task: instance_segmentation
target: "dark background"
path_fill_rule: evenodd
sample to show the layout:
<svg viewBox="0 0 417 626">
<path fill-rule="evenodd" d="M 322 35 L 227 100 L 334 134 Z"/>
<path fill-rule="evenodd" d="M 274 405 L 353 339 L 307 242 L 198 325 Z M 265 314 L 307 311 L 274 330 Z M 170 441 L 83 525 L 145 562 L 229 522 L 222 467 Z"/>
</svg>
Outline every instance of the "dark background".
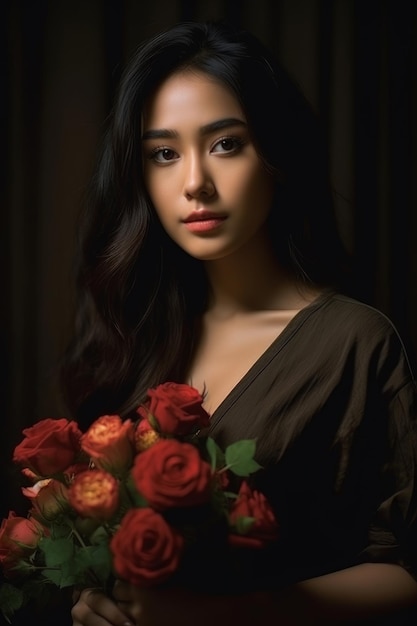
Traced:
<svg viewBox="0 0 417 626">
<path fill-rule="evenodd" d="M 414 364 L 417 352 L 417 252 L 414 238 L 417 234 L 417 27 L 417 2 L 404 0 L 111 0 L 3 0 L 0 10 L 0 39 L 2 67 L 1 119 L 3 164 L 0 170 L 1 193 L 0 272 L 2 301 L 0 305 L 0 395 L 1 425 L 0 444 L 2 509 L 0 519 L 11 509 L 21 507 L 11 455 L 14 447 L 21 439 L 21 429 L 45 417 L 65 416 L 56 382 L 57 364 L 67 338 L 73 298 L 72 267 L 75 222 L 87 185 L 116 84 L 126 60 L 141 41 L 177 21 L 226 18 L 256 33 L 277 55 L 302 88 L 320 116 L 331 154 L 333 183 L 339 220 L 346 246 L 354 255 L 356 296 L 383 311 L 395 322 Z"/>
</svg>

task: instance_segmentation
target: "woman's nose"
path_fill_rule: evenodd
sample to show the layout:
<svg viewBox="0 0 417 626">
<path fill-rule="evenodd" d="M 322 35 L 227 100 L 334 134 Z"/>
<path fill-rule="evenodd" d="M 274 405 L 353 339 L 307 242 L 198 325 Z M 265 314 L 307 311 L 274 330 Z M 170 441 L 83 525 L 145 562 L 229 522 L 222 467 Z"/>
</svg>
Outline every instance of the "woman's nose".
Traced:
<svg viewBox="0 0 417 626">
<path fill-rule="evenodd" d="M 204 161 L 203 158 L 197 155 L 194 155 L 186 161 L 185 167 L 184 190 L 184 195 L 189 199 L 199 198 L 201 197 L 210 198 L 215 195 L 216 190 L 213 178 L 207 165 Z"/>
</svg>

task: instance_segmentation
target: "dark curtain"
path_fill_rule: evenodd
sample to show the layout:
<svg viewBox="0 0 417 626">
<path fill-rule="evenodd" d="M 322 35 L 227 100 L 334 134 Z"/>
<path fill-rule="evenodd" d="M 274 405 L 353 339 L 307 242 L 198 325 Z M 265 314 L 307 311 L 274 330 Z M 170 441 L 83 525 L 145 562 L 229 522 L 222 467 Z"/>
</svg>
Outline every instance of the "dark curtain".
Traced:
<svg viewBox="0 0 417 626">
<path fill-rule="evenodd" d="M 346 245 L 354 255 L 356 296 L 382 309 L 394 321 L 405 340 L 413 361 L 417 345 L 417 291 L 414 279 L 417 268 L 417 254 L 413 239 L 417 232 L 416 195 L 416 33 L 417 11 L 415 1 L 333 0 L 183 1 L 74 1 L 18 0 L 2 4 L 1 35 L 4 95 L 1 99 L 4 165 L 1 170 L 2 193 L 1 264 L 3 292 L 1 335 L 3 370 L 1 385 L 3 443 L 17 441 L 22 427 L 46 416 L 58 415 L 62 409 L 56 381 L 57 362 L 67 339 L 73 297 L 72 268 L 75 223 L 121 69 L 136 46 L 146 37 L 182 19 L 227 18 L 251 30 L 266 42 L 277 54 L 305 92 L 321 118 L 331 153 L 333 183 L 339 220 Z"/>
<path fill-rule="evenodd" d="M 137 45 L 145 38 L 178 21 L 226 18 L 252 31 L 271 47 L 300 85 L 321 118 L 331 154 L 333 183 L 339 221 L 346 247 L 353 253 L 356 296 L 386 313 L 393 320 L 404 339 L 413 364 L 417 347 L 417 254 L 414 238 L 417 234 L 416 136 L 417 132 L 417 51 L 416 41 L 417 3 L 412 0 L 176 0 L 6 0 L 1 4 L 0 40 L 3 75 L 0 103 L 2 136 L 1 201 L 0 259 L 2 290 L 0 337 L 2 372 L 0 379 L 1 419 L 1 483 L 5 516 L 10 508 L 20 507 L 11 455 L 23 428 L 44 417 L 64 415 L 56 377 L 59 358 L 67 339 L 73 299 L 72 264 L 75 224 L 121 69 Z"/>
</svg>

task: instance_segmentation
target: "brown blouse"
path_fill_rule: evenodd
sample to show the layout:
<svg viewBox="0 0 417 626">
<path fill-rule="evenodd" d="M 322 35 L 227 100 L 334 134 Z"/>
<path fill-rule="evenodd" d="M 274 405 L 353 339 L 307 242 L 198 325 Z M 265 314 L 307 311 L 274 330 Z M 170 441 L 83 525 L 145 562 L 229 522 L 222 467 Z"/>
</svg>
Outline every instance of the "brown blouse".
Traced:
<svg viewBox="0 0 417 626">
<path fill-rule="evenodd" d="M 222 447 L 238 439 L 257 438 L 257 460 L 264 468 L 254 476 L 256 486 L 265 493 L 274 507 L 280 527 L 280 539 L 277 545 L 258 556 L 252 567 L 255 578 L 264 586 L 268 580 L 274 583 L 286 583 L 329 572 L 365 561 L 393 562 L 402 564 L 417 578 L 417 400 L 416 386 L 403 344 L 391 322 L 374 308 L 338 294 L 326 292 L 294 317 L 286 328 L 240 381 L 213 414 L 209 433 Z"/>
</svg>

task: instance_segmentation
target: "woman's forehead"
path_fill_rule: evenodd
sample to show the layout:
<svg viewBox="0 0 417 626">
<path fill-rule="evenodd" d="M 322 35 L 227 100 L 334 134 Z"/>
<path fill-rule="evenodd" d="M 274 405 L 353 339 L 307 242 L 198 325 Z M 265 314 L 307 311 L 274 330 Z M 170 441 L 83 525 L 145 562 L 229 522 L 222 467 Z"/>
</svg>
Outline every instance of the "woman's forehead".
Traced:
<svg viewBox="0 0 417 626">
<path fill-rule="evenodd" d="M 154 126 L 174 127 L 178 123 L 187 121 L 203 126 L 218 118 L 231 117 L 245 121 L 245 116 L 238 100 L 232 91 L 218 80 L 204 73 L 191 70 L 186 70 L 172 75 L 162 82 L 145 104 L 143 112 L 143 127 Z"/>
</svg>

